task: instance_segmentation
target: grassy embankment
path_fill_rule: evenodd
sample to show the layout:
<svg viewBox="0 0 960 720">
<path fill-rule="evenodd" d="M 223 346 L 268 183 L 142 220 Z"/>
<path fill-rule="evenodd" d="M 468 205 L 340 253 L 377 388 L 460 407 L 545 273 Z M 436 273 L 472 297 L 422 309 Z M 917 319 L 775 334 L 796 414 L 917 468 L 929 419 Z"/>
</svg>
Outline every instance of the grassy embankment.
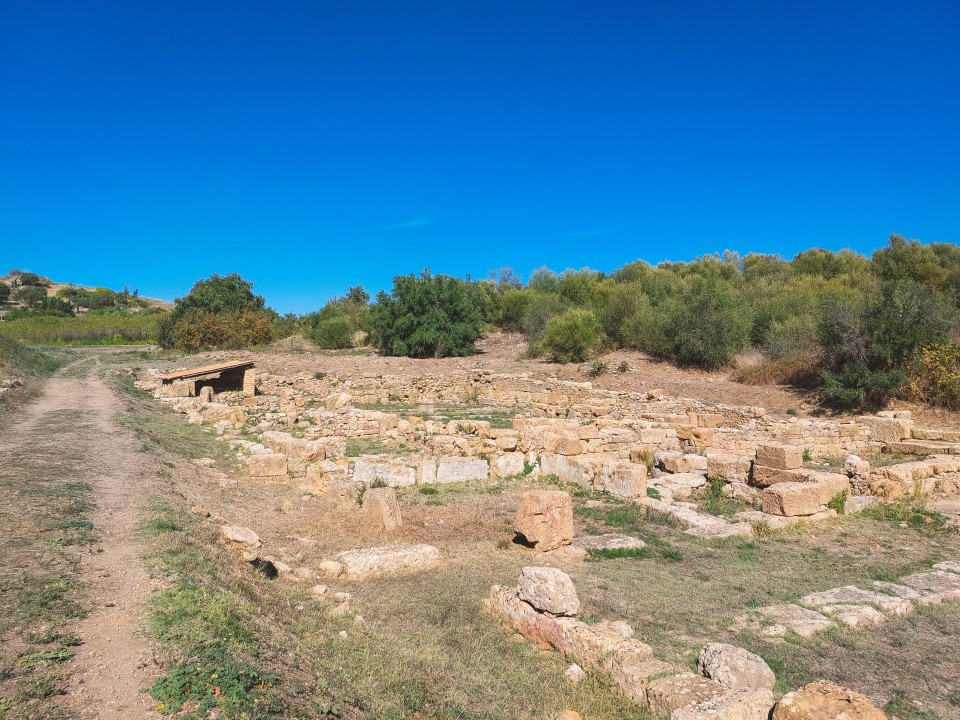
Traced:
<svg viewBox="0 0 960 720">
<path fill-rule="evenodd" d="M 33 345 L 105 345 L 148 344 L 156 342 L 158 327 L 162 314 L 92 315 L 77 317 L 60 317 L 38 316 L 0 322 L 0 336 L 17 340 Z"/>
</svg>

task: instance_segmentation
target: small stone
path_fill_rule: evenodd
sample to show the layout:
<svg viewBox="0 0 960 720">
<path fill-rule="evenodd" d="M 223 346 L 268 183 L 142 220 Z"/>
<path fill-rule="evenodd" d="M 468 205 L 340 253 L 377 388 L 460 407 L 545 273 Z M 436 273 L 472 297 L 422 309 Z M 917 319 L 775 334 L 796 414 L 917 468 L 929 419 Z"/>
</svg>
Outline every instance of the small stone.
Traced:
<svg viewBox="0 0 960 720">
<path fill-rule="evenodd" d="M 553 720 L 581 720 L 580 714 L 572 710 L 567 709 L 558 714 Z"/>
<path fill-rule="evenodd" d="M 311 589 L 312 594 L 319 597 L 324 595 L 328 592 L 329 588 L 327 586 L 320 584 L 315 584 Z"/>
<path fill-rule="evenodd" d="M 332 560 L 324 560 L 319 564 L 318 569 L 319 574 L 328 577 L 338 577 L 343 574 L 344 570 L 343 565 L 339 562 Z"/>
<path fill-rule="evenodd" d="M 210 517 L 211 513 L 206 509 L 198 505 L 196 505 L 190 508 L 190 513 L 203 517 Z"/>
<path fill-rule="evenodd" d="M 341 616 L 350 612 L 351 608 L 349 602 L 343 602 L 331 609 L 329 614 L 333 616 Z"/>
<path fill-rule="evenodd" d="M 570 665 L 564 673 L 564 679 L 568 684 L 575 685 L 577 684 L 585 677 L 586 673 L 578 664 L 575 663 Z"/>
</svg>

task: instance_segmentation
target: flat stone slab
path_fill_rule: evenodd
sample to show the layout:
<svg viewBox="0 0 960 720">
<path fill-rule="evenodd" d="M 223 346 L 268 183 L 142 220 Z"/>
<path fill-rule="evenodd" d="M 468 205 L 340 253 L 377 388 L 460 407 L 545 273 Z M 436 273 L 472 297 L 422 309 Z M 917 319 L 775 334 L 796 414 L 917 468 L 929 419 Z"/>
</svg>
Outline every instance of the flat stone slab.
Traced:
<svg viewBox="0 0 960 720">
<path fill-rule="evenodd" d="M 647 498 L 643 504 L 651 511 L 668 516 L 688 534 L 704 537 L 722 537 L 732 535 L 752 535 L 752 526 L 748 523 L 732 523 L 722 518 L 698 512 L 693 506 L 688 504 L 672 503 Z"/>
<path fill-rule="evenodd" d="M 751 523 L 745 522 L 733 523 L 725 522 L 725 523 L 714 525 L 709 525 L 702 527 L 688 528 L 684 533 L 699 537 L 709 538 L 734 537 L 732 536 L 748 537 L 753 535 L 753 527 Z"/>
<path fill-rule="evenodd" d="M 960 562 L 956 561 L 944 561 L 936 564 L 932 567 L 936 570 L 941 570 L 955 573 L 960 574 Z"/>
<path fill-rule="evenodd" d="M 831 606 L 852 604 L 872 606 L 888 615 L 901 616 L 908 614 L 914 609 L 909 601 L 899 597 L 893 597 L 876 592 L 861 589 L 851 585 L 815 593 L 806 596 L 799 600 L 802 604 L 821 609 Z"/>
<path fill-rule="evenodd" d="M 439 564 L 440 554 L 437 548 L 424 544 L 394 545 L 345 551 L 337 555 L 335 559 L 343 566 L 343 571 L 347 578 L 356 579 L 363 579 L 382 575 L 409 574 L 420 572 L 434 568 Z"/>
<path fill-rule="evenodd" d="M 602 550 L 615 549 L 640 549 L 645 547 L 645 542 L 638 538 L 621 534 L 604 534 L 606 535 L 588 536 L 579 536 L 573 539 L 572 545 L 586 549 Z"/>
<path fill-rule="evenodd" d="M 884 581 L 874 581 L 872 585 L 879 590 L 910 601 L 921 606 L 937 604 L 943 601 L 943 596 L 938 593 L 925 590 L 921 590 L 895 583 Z"/>
<path fill-rule="evenodd" d="M 930 571 L 932 572 L 917 573 L 900 579 L 903 584 L 916 589 L 937 593 L 946 599 L 960 599 L 960 575 L 942 570 Z"/>
<path fill-rule="evenodd" d="M 873 607 L 867 605 L 845 604 L 823 606 L 821 610 L 842 623 L 851 627 L 858 627 L 881 624 L 886 620 L 885 616 Z"/>
<path fill-rule="evenodd" d="M 763 630 L 763 634 L 774 637 L 783 637 L 788 629 L 805 638 L 809 638 L 817 633 L 836 626 L 836 623 L 820 613 L 792 604 L 784 604 L 765 607 L 758 610 L 770 626 Z"/>
</svg>

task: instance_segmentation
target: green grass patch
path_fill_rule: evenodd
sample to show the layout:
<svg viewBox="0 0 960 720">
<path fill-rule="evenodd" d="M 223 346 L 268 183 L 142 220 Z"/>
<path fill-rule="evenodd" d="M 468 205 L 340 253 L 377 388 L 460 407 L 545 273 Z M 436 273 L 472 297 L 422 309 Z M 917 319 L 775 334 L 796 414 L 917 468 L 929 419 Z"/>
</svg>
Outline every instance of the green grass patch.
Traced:
<svg viewBox="0 0 960 720">
<path fill-rule="evenodd" d="M 23 670 L 27 670 L 53 667 L 61 664 L 71 659 L 75 656 L 75 652 L 65 647 L 58 647 L 34 653 L 24 655 L 17 659 L 16 664 L 17 668 Z"/>
<path fill-rule="evenodd" d="M 378 438 L 364 438 L 352 437 L 346 439 L 346 457 L 359 457 L 365 455 L 406 455 L 415 451 L 405 444 L 398 441 L 389 440 Z"/>
<path fill-rule="evenodd" d="M 878 503 L 864 510 L 863 514 L 870 517 L 899 525 L 903 523 L 915 530 L 937 532 L 956 532 L 948 525 L 948 518 L 942 514 L 908 502 L 899 503 Z"/>
<path fill-rule="evenodd" d="M 593 560 L 610 559 L 645 559 L 651 557 L 651 551 L 645 547 L 643 548 L 592 548 L 588 549 L 588 558 Z"/>
<path fill-rule="evenodd" d="M 16 319 L 0 323 L 0 335 L 6 339 L 17 340 L 34 345 L 118 345 L 155 343 L 161 314 L 143 314 L 119 315 L 87 315 L 79 317 L 59 317 L 41 316 Z"/>
<path fill-rule="evenodd" d="M 729 498 L 724 495 L 725 484 L 721 478 L 709 477 L 707 486 L 699 498 L 698 509 L 707 514 L 724 517 L 730 517 L 743 510 L 746 506 L 742 502 Z"/>
</svg>

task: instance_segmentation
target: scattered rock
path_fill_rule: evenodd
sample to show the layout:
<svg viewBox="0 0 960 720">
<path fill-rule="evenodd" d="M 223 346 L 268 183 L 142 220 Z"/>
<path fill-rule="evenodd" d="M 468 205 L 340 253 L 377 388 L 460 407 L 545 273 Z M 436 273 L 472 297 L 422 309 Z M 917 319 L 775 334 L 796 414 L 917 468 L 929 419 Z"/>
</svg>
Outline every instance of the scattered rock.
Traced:
<svg viewBox="0 0 960 720">
<path fill-rule="evenodd" d="M 576 616 L 580 606 L 575 587 L 569 575 L 558 569 L 547 567 L 523 567 L 518 582 L 518 597 L 538 610 L 560 616 Z"/>
<path fill-rule="evenodd" d="M 337 555 L 336 559 L 343 567 L 346 577 L 353 579 L 361 579 L 383 575 L 416 573 L 435 568 L 439 563 L 441 553 L 434 547 L 423 543 L 413 545 L 395 545 L 346 551 Z"/>
<path fill-rule="evenodd" d="M 674 711 L 671 716 L 671 720 L 767 720 L 774 702 L 772 690 L 764 688 L 741 688 L 721 697 L 692 703 Z"/>
<path fill-rule="evenodd" d="M 829 681 L 819 680 L 805 686 L 796 691 L 784 695 L 774 708 L 770 720 L 871 720 L 886 720 L 885 714 L 877 708 L 863 695 Z"/>
<path fill-rule="evenodd" d="M 339 562 L 332 560 L 323 560 L 318 567 L 318 573 L 323 576 L 334 578 L 341 576 L 344 571 L 343 565 Z"/>
<path fill-rule="evenodd" d="M 703 675 L 733 690 L 745 689 L 764 689 L 772 691 L 776 681 L 774 673 L 762 658 L 742 648 L 722 643 L 710 643 L 703 648 L 698 658 L 698 668 Z M 768 711 L 772 704 L 772 700 L 767 706 Z"/>
<path fill-rule="evenodd" d="M 261 547 L 261 543 L 256 532 L 246 527 L 226 525 L 221 527 L 220 532 L 221 537 L 230 542 L 236 543 L 246 550 L 254 550 Z"/>
<path fill-rule="evenodd" d="M 577 684 L 585 677 L 586 673 L 578 664 L 575 663 L 570 665 L 564 673 L 564 679 L 568 684 L 575 685 Z"/>
</svg>

